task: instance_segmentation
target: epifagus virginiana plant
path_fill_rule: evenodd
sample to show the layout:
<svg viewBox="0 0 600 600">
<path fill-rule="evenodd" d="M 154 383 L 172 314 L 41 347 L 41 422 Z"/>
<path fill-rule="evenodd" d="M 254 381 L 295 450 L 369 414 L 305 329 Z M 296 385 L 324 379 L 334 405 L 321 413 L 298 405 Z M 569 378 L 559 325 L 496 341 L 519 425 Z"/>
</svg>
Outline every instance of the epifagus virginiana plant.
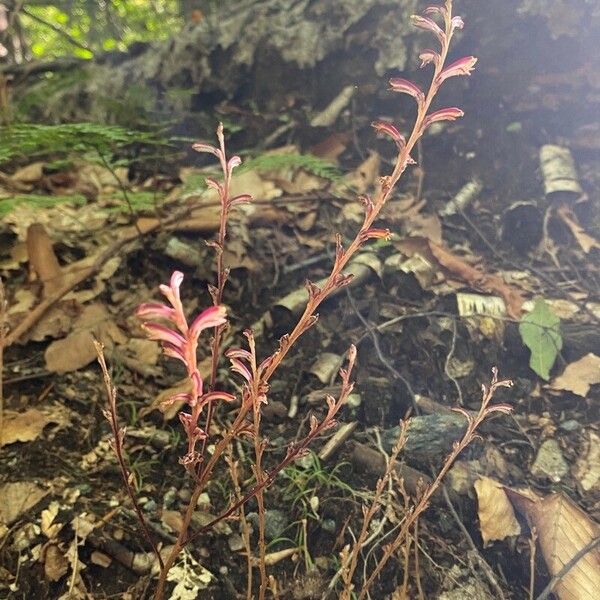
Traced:
<svg viewBox="0 0 600 600">
<path fill-rule="evenodd" d="M 381 178 L 376 194 L 359 198 L 364 208 L 363 222 L 353 240 L 345 246 L 340 235 L 336 236 L 335 258 L 329 276 L 319 286 L 307 280 L 308 299 L 304 310 L 293 329 L 281 338 L 277 350 L 262 360 L 258 359 L 252 331 L 245 331 L 246 347 L 227 350 L 232 372 L 243 378 L 240 398 L 219 390 L 216 379 L 224 329 L 228 324 L 222 296 L 229 271 L 223 263 L 223 251 L 226 240 L 228 214 L 237 204 L 252 200 L 248 195 L 230 197 L 232 171 L 242 162 L 238 156 L 227 158 L 222 125 L 217 129 L 218 147 L 207 144 L 194 144 L 194 150 L 213 154 L 219 161 L 223 175 L 222 181 L 207 178 L 207 184 L 217 192 L 221 203 L 220 226 L 216 240 L 210 243 L 216 253 L 217 281 L 209 290 L 213 305 L 200 313 L 190 324 L 186 318 L 180 297 L 182 273 L 174 272 L 169 285 L 159 287 L 168 302 L 142 304 L 137 312 L 150 339 L 159 341 L 166 355 L 185 364 L 191 391 L 176 395 L 168 402 L 183 401 L 185 408 L 179 415 L 187 440 L 187 451 L 180 460 L 192 477 L 193 492 L 182 519 L 182 525 L 174 545 L 159 552 L 136 501 L 123 455 L 123 431 L 117 425 L 115 389 L 111 386 L 103 357 L 101 363 L 105 376 L 110 404 L 106 413 L 114 435 L 114 445 L 127 489 L 160 566 L 160 573 L 155 598 L 163 598 L 168 573 L 184 546 L 218 522 L 235 514 L 250 498 L 255 498 L 258 506 L 258 556 L 254 563 L 249 555 L 247 598 L 252 598 L 252 564 L 258 565 L 260 580 L 257 598 L 265 598 L 268 581 L 265 563 L 265 513 L 263 493 L 282 469 L 306 452 L 308 445 L 321 433 L 335 425 L 335 418 L 352 389 L 351 373 L 356 357 L 356 348 L 350 347 L 347 368 L 341 370 L 342 387 L 338 398 L 328 397 L 326 415 L 320 420 L 311 415 L 308 431 L 303 438 L 291 445 L 281 462 L 266 471 L 261 462 L 267 443 L 260 434 L 261 408 L 268 400 L 270 379 L 299 338 L 318 321 L 317 309 L 325 299 L 352 279 L 344 270 L 350 260 L 369 239 L 388 238 L 390 231 L 373 225 L 406 167 L 414 162 L 410 152 L 432 123 L 455 120 L 464 114 L 457 106 L 431 110 L 432 102 L 443 84 L 452 77 L 470 75 L 477 61 L 473 56 L 463 57 L 446 66 L 446 60 L 454 32 L 463 27 L 463 19 L 452 14 L 452 0 L 446 0 L 442 6 L 431 6 L 412 18 L 415 26 L 434 35 L 436 45 L 420 53 L 421 67 L 433 66 L 433 74 L 428 89 L 423 89 L 407 79 L 392 78 L 389 83 L 392 91 L 409 95 L 416 101 L 417 111 L 412 131 L 406 137 L 391 123 L 378 121 L 372 124 L 377 131 L 391 138 L 397 147 L 397 156 L 391 173 Z M 249 435 L 254 447 L 253 470 L 254 482 L 250 489 L 241 491 L 228 507 L 209 524 L 191 533 L 190 526 L 195 506 L 218 461 L 227 456 L 232 440 Z M 235 406 L 231 423 L 212 441 L 212 453 L 206 453 L 215 407 L 219 401 Z M 198 369 L 196 354 L 200 336 L 207 329 L 212 331 L 210 381 L 204 381 Z M 476 428 L 491 410 L 487 406 L 490 396 L 476 421 L 469 420 L 469 435 L 457 444 L 435 485 L 439 485 L 441 478 L 457 455 L 474 437 Z M 342 577 L 348 597 L 352 588 L 352 577 L 360 547 L 342 563 L 350 566 Z M 433 490 L 427 490 L 415 506 L 411 520 L 402 530 L 407 535 L 416 513 L 424 511 Z M 361 599 L 381 569 L 377 568 L 368 579 L 360 594 Z"/>
</svg>

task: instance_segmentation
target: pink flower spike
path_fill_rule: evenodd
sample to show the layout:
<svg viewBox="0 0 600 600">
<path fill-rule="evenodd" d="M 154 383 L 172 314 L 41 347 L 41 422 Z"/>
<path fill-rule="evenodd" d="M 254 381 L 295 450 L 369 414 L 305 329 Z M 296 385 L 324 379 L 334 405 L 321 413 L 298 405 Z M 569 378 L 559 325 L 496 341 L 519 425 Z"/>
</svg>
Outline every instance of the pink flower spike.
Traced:
<svg viewBox="0 0 600 600">
<path fill-rule="evenodd" d="M 399 148 L 403 148 L 406 142 L 404 137 L 398 130 L 395 126 L 389 123 L 381 121 L 377 121 L 372 123 L 372 127 L 379 133 L 385 134 L 391 137 L 395 141 Z"/>
<path fill-rule="evenodd" d="M 196 340 L 202 331 L 205 329 L 219 326 L 226 323 L 226 308 L 223 306 L 214 306 L 206 309 L 199 314 L 194 320 L 190 327 L 190 333 L 189 331 L 190 338 Z"/>
<path fill-rule="evenodd" d="M 183 348 L 186 342 L 186 340 L 179 334 L 166 326 L 155 323 L 146 323 L 142 326 L 148 333 L 149 339 L 155 340 L 169 344 L 170 344 L 177 348 Z"/>
<path fill-rule="evenodd" d="M 446 36 L 443 30 L 431 19 L 425 16 L 413 15 L 412 14 L 411 18 L 413 25 L 421 29 L 429 31 L 433 33 L 437 37 L 441 44 L 445 44 Z"/>
<path fill-rule="evenodd" d="M 427 49 L 419 54 L 419 59 L 421 60 L 420 69 L 430 63 L 437 65 L 438 61 L 439 61 L 440 57 L 439 53 L 435 52 L 435 50 Z"/>
<path fill-rule="evenodd" d="M 172 320 L 175 314 L 175 310 L 162 303 L 142 303 L 137 309 L 135 313 L 136 316 L 141 319 L 161 319 Z"/>
<path fill-rule="evenodd" d="M 440 84 L 447 79 L 454 76 L 460 76 L 464 75 L 469 76 L 473 70 L 475 65 L 477 62 L 477 58 L 473 56 L 465 56 L 452 63 L 441 72 L 437 83 Z"/>
<path fill-rule="evenodd" d="M 449 107 L 434 112 L 427 116 L 424 122 L 423 127 L 425 128 L 436 122 L 449 120 L 452 121 L 463 116 L 464 112 L 460 109 L 455 107 Z"/>
</svg>

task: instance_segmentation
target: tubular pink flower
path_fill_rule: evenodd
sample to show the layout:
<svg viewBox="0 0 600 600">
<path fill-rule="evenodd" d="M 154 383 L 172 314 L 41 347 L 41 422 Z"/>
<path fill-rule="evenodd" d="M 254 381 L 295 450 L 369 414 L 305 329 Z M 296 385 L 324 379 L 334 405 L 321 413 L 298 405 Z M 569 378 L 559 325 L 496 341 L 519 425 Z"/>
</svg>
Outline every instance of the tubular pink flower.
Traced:
<svg viewBox="0 0 600 600">
<path fill-rule="evenodd" d="M 228 356 L 230 360 L 231 364 L 231 370 L 239 374 L 248 382 L 252 382 L 252 375 L 250 371 L 243 362 L 239 359 L 234 357 Z"/>
<path fill-rule="evenodd" d="M 135 313 L 138 318 L 145 319 L 164 319 L 172 321 L 175 314 L 175 310 L 162 303 L 142 303 L 137 309 Z"/>
<path fill-rule="evenodd" d="M 239 195 L 234 197 L 229 200 L 228 205 L 230 208 L 237 205 L 251 202 L 252 200 L 252 196 L 248 194 L 241 194 Z"/>
<path fill-rule="evenodd" d="M 242 161 L 240 157 L 236 155 L 235 155 L 228 160 L 227 164 L 227 168 L 230 174 L 234 168 L 235 168 L 240 165 L 241 165 Z"/>
<path fill-rule="evenodd" d="M 212 178 L 207 177 L 205 180 L 207 187 L 214 189 L 221 195 L 222 194 L 224 190 L 223 185 L 219 182 Z"/>
<path fill-rule="evenodd" d="M 199 143 L 193 143 L 192 148 L 196 151 L 202 153 L 210 153 L 214 155 L 221 160 L 223 156 L 221 150 L 209 144 L 197 142 Z"/>
<path fill-rule="evenodd" d="M 425 16 L 416 15 L 412 15 L 411 18 L 413 25 L 421 29 L 433 32 L 442 45 L 446 40 L 446 35 L 442 29 L 431 19 Z"/>
<path fill-rule="evenodd" d="M 157 323 L 146 323 L 141 326 L 148 332 L 148 337 L 150 339 L 170 344 L 176 348 L 182 348 L 185 346 L 186 342 L 185 338 L 180 334 L 165 326 Z"/>
<path fill-rule="evenodd" d="M 361 236 L 361 240 L 365 241 L 369 239 L 382 239 L 389 240 L 391 236 L 391 231 L 386 228 L 370 228 L 363 232 Z"/>
<path fill-rule="evenodd" d="M 195 342 L 204 329 L 216 327 L 226 323 L 226 310 L 224 306 L 212 306 L 201 312 L 194 320 L 190 327 L 189 333 L 189 337 L 191 341 Z"/>
<path fill-rule="evenodd" d="M 427 64 L 432 63 L 436 66 L 440 59 L 440 55 L 435 51 L 430 49 L 426 49 L 419 54 L 419 58 L 421 61 L 420 68 L 424 68 Z"/>
<path fill-rule="evenodd" d="M 423 92 L 417 85 L 413 83 L 408 80 L 401 78 L 393 78 L 389 80 L 390 88 L 393 92 L 405 93 L 415 98 L 420 105 L 424 100 L 425 96 Z"/>
<path fill-rule="evenodd" d="M 374 129 L 379 133 L 385 134 L 392 138 L 400 149 L 405 145 L 406 141 L 404 137 L 398 130 L 395 126 L 389 123 L 381 121 L 376 121 L 371 124 Z"/>
<path fill-rule="evenodd" d="M 252 360 L 252 356 L 250 352 L 246 350 L 239 348 L 240 349 L 231 349 L 227 350 L 225 354 L 227 358 L 236 358 L 244 360 L 251 361 Z"/>
<path fill-rule="evenodd" d="M 457 60 L 441 71 L 438 80 L 438 84 L 440 84 L 447 79 L 454 76 L 461 76 L 465 75 L 469 77 L 475 66 L 477 62 L 477 58 L 473 56 L 466 56 Z"/>
<path fill-rule="evenodd" d="M 166 356 L 180 360 L 187 366 L 188 360 L 185 350 L 185 348 L 168 343 L 163 341 L 162 346 L 163 352 Z"/>
<path fill-rule="evenodd" d="M 231 402 L 235 400 L 235 396 L 229 393 L 221 391 L 213 391 L 205 394 L 201 397 L 202 403 L 207 403 L 212 402 L 217 400 L 221 400 L 227 402 Z"/>
<path fill-rule="evenodd" d="M 448 108 L 441 109 L 432 113 L 425 118 L 423 125 L 424 129 L 436 122 L 450 120 L 452 121 L 463 116 L 464 112 L 460 109 L 455 107 L 450 107 Z"/>
</svg>

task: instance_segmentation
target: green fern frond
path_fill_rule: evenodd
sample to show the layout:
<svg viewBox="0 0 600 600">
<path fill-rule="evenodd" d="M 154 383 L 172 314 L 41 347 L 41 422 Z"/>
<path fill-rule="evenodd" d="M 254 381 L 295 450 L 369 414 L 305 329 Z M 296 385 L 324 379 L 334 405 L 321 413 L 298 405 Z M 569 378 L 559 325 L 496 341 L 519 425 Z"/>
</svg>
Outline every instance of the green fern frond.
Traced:
<svg viewBox="0 0 600 600">
<path fill-rule="evenodd" d="M 338 180 L 342 174 L 336 165 L 326 160 L 310 154 L 292 153 L 287 154 L 263 154 L 256 157 L 245 160 L 239 171 L 248 170 L 254 170 L 262 172 L 286 169 L 302 169 L 312 174 L 327 180 L 334 181 Z"/>
<path fill-rule="evenodd" d="M 48 208 L 52 208 L 60 204 L 64 204 L 81 205 L 86 203 L 85 197 L 81 195 L 71 195 L 55 196 L 45 195 L 27 194 L 0 199 L 0 218 L 5 216 L 18 206 L 25 204 L 33 208 L 37 208 L 41 209 Z"/>
</svg>

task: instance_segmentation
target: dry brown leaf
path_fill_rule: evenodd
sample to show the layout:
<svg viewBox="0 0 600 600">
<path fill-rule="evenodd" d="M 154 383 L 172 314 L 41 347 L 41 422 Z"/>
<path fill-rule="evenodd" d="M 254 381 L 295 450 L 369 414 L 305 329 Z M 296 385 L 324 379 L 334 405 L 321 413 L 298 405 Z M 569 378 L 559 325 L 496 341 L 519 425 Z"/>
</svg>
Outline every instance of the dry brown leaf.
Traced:
<svg viewBox="0 0 600 600">
<path fill-rule="evenodd" d="M 180 532 L 183 525 L 183 519 L 182 515 L 180 511 L 168 510 L 163 510 L 161 514 L 161 521 L 164 526 L 168 529 L 176 533 Z"/>
<path fill-rule="evenodd" d="M 478 511 L 481 534 L 485 545 L 494 540 L 502 540 L 508 537 L 520 534 L 521 530 L 520 525 L 514 513 L 513 507 L 504 490 L 502 484 L 488 477 L 481 477 L 474 485 L 478 500 Z"/>
<path fill-rule="evenodd" d="M 581 248 L 585 253 L 589 253 L 594 248 L 600 248 L 600 242 L 586 232 L 579 223 L 576 216 L 568 205 L 564 204 L 557 209 L 557 214 L 570 230 L 572 234 Z"/>
<path fill-rule="evenodd" d="M 31 268 L 43 285 L 43 294 L 46 298 L 51 295 L 61 288 L 64 282 L 62 269 L 54 252 L 53 244 L 43 224 L 38 223 L 31 224 L 27 231 L 27 248 L 29 263 Z"/>
<path fill-rule="evenodd" d="M 43 555 L 44 571 L 46 578 L 50 581 L 56 582 L 62 578 L 67 573 L 69 566 L 69 562 L 57 544 L 53 543 L 47 546 Z"/>
<path fill-rule="evenodd" d="M 46 425 L 52 422 L 48 415 L 35 408 L 31 408 L 23 413 L 6 412 L 4 416 L 3 428 L 0 434 L 0 447 L 17 442 L 28 442 L 36 439 L 41 433 Z"/>
<path fill-rule="evenodd" d="M 556 378 L 550 385 L 553 389 L 570 391 L 582 397 L 586 397 L 591 385 L 600 383 L 600 358 L 592 353 L 588 354 L 567 366 L 562 374 Z"/>
<path fill-rule="evenodd" d="M 508 496 L 517 510 L 526 516 L 531 527 L 536 527 L 539 545 L 550 574 L 555 575 L 582 549 L 600 535 L 600 526 L 595 522 L 563 493 L 558 493 L 542 498 L 529 491 L 521 491 L 505 488 Z M 596 547 L 581 557 L 559 581 L 554 589 L 560 600 L 597 600 L 600 587 L 600 548 Z"/>
<path fill-rule="evenodd" d="M 339 187 L 341 191 L 350 186 L 359 194 L 365 193 L 378 183 L 381 163 L 381 157 L 375 152 L 370 152 L 369 155 L 355 170 L 344 177 Z"/>
<path fill-rule="evenodd" d="M 131 338 L 127 343 L 127 351 L 138 361 L 143 364 L 153 366 L 157 364 L 160 353 L 160 346 L 156 341 L 140 338 Z"/>
<path fill-rule="evenodd" d="M 10 525 L 14 522 L 24 513 L 32 508 L 48 494 L 48 490 L 43 489 L 35 483 L 24 481 L 23 482 L 5 483 L 0 486 L 0 524 Z"/>
<path fill-rule="evenodd" d="M 93 342 L 94 338 L 104 344 L 109 350 L 115 343 L 122 344 L 127 342 L 127 338 L 113 321 L 106 308 L 100 304 L 87 305 L 74 325 L 74 331 L 65 338 L 51 343 L 45 351 L 46 368 L 50 371 L 60 373 L 70 372 L 86 366 L 97 358 Z"/>
</svg>

